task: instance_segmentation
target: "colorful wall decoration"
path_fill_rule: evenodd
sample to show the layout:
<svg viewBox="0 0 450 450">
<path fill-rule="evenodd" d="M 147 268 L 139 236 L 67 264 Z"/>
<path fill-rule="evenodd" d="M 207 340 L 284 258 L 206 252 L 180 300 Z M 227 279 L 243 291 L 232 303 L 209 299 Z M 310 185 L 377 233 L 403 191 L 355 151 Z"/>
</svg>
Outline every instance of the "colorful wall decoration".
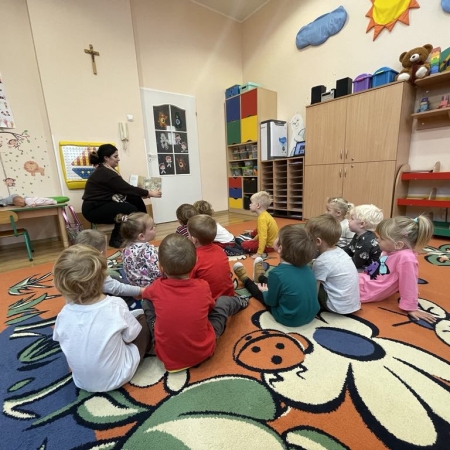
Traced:
<svg viewBox="0 0 450 450">
<path fill-rule="evenodd" d="M 416 0 L 369 0 L 372 2 L 372 6 L 366 15 L 370 20 L 366 32 L 367 33 L 374 28 L 374 34 L 373 39 L 374 41 L 385 27 L 390 33 L 397 22 L 401 22 L 409 26 L 409 10 L 415 8 L 420 8 L 420 6 Z"/>
<path fill-rule="evenodd" d="M 15 128 L 14 120 L 11 109 L 9 103 L 7 99 L 5 88 L 2 81 L 1 74 L 0 75 L 0 128 Z"/>
<path fill-rule="evenodd" d="M 69 190 L 80 189 L 84 189 L 88 177 L 93 172 L 94 168 L 89 162 L 89 154 L 93 151 L 98 149 L 98 147 L 104 143 L 92 142 L 77 142 L 59 141 L 59 147 L 60 159 L 65 181 Z"/>
</svg>

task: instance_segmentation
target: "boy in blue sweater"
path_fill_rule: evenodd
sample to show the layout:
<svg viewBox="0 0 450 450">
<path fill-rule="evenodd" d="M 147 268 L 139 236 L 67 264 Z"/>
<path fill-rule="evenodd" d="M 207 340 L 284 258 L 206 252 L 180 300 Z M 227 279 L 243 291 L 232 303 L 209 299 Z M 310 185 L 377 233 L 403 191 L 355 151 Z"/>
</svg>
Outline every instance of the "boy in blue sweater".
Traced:
<svg viewBox="0 0 450 450">
<path fill-rule="evenodd" d="M 261 257 L 254 260 L 254 278 L 257 284 L 249 278 L 242 263 L 238 262 L 234 265 L 233 270 L 246 289 L 257 299 L 267 306 L 276 321 L 286 326 L 297 327 L 311 322 L 320 309 L 317 294 L 316 280 L 312 271 L 308 264 L 316 254 L 317 250 L 312 238 L 302 225 L 292 224 L 281 228 L 273 246 L 280 256 L 280 264 L 269 272 L 268 278 L 266 278 Z"/>
</svg>

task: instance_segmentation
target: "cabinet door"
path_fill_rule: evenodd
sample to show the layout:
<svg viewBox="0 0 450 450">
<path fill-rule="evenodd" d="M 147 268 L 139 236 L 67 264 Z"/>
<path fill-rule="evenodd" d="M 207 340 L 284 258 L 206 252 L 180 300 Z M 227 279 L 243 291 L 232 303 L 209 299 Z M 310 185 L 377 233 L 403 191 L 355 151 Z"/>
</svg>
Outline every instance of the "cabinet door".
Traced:
<svg viewBox="0 0 450 450">
<path fill-rule="evenodd" d="M 226 100 L 226 116 L 227 122 L 230 122 L 240 120 L 240 96 L 236 96 Z"/>
<path fill-rule="evenodd" d="M 307 130 L 306 137 L 305 165 L 309 165 L 339 163 L 343 163 L 343 155 L 345 143 L 346 105 L 346 99 L 339 99 L 306 108 L 306 128 Z"/>
<path fill-rule="evenodd" d="M 374 204 L 383 210 L 384 217 L 387 218 L 391 216 L 392 204 L 392 199 L 395 177 L 396 167 L 394 161 L 385 161 L 383 162 L 375 162 L 348 164 L 344 165 L 343 197 L 355 205 L 364 204 Z"/>
<path fill-rule="evenodd" d="M 247 92 L 241 95 L 241 118 L 244 118 L 257 115 L 257 88 Z"/>
<path fill-rule="evenodd" d="M 238 121 L 228 122 L 227 125 L 227 144 L 230 145 L 237 144 L 241 142 L 241 124 L 240 120 L 236 120 Z"/>
<path fill-rule="evenodd" d="M 304 171 L 304 176 L 305 182 L 303 196 L 303 218 L 309 219 L 325 213 L 326 201 L 328 197 L 336 197 L 342 195 L 343 183 L 343 174 L 344 168 L 343 164 L 335 164 L 331 165 L 325 165 L 305 166 Z"/>
<path fill-rule="evenodd" d="M 372 90 L 347 98 L 347 122 L 345 147 L 346 157 L 345 162 L 355 162 L 374 161 L 395 160 L 399 143 L 399 132 L 403 90 L 403 83 L 398 83 L 378 89 Z"/>
<path fill-rule="evenodd" d="M 258 137 L 258 125 L 257 116 L 250 116 L 241 120 L 241 142 L 257 141 Z"/>
</svg>

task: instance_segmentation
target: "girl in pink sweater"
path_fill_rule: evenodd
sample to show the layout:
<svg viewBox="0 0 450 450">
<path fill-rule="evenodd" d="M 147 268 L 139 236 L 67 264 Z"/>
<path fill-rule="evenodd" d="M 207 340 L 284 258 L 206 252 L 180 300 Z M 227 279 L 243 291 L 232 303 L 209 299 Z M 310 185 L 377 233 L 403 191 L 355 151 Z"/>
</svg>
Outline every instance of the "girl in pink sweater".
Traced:
<svg viewBox="0 0 450 450">
<path fill-rule="evenodd" d="M 418 262 L 414 249 L 420 249 L 428 243 L 433 234 L 433 223 L 426 217 L 421 215 L 414 219 L 400 216 L 381 221 L 376 228 L 379 246 L 382 253 L 379 261 L 366 268 L 365 273 L 359 273 L 359 283 L 361 303 L 382 301 L 398 291 L 400 295 L 399 307 L 410 315 L 415 320 L 421 319 L 431 323 L 437 321 L 435 316 L 418 308 Z"/>
</svg>

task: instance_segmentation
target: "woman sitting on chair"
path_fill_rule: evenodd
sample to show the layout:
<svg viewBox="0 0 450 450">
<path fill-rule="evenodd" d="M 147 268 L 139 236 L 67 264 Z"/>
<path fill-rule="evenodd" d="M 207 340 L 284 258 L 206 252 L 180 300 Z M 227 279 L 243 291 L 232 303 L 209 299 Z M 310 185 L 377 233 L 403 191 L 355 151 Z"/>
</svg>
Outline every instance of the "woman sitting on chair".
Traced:
<svg viewBox="0 0 450 450">
<path fill-rule="evenodd" d="M 146 209 L 143 198 L 157 197 L 161 197 L 161 191 L 150 191 L 133 186 L 126 182 L 119 174 L 116 169 L 120 160 L 117 148 L 111 144 L 103 144 L 98 148 L 97 152 L 91 152 L 89 156 L 89 162 L 97 167 L 87 180 L 83 197 L 82 213 L 85 218 L 92 223 L 115 223 L 109 243 L 110 247 L 120 248 L 122 241 L 120 233 L 120 224 L 115 222 L 116 215 L 120 213 L 128 215 L 134 212 L 140 211 L 145 213 Z"/>
</svg>

